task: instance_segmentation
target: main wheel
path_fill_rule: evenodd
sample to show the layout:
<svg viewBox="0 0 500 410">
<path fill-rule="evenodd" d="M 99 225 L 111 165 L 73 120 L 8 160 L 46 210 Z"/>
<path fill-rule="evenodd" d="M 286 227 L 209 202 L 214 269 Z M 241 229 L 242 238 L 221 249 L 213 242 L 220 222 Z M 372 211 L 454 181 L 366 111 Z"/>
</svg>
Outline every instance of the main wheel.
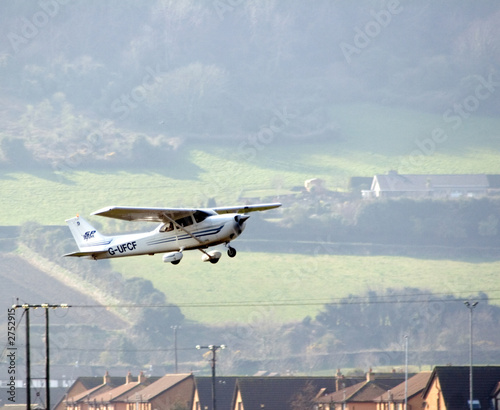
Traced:
<svg viewBox="0 0 500 410">
<path fill-rule="evenodd" d="M 218 263 L 220 258 L 211 258 L 210 261 L 210 263 L 214 264 Z"/>
<path fill-rule="evenodd" d="M 172 261 L 171 264 L 175 265 L 179 264 L 181 260 L 175 260 L 177 261 Z"/>
<path fill-rule="evenodd" d="M 228 247 L 227 253 L 229 257 L 233 258 L 234 257 L 235 257 L 237 253 L 236 249 L 232 248 L 233 247 Z"/>
</svg>

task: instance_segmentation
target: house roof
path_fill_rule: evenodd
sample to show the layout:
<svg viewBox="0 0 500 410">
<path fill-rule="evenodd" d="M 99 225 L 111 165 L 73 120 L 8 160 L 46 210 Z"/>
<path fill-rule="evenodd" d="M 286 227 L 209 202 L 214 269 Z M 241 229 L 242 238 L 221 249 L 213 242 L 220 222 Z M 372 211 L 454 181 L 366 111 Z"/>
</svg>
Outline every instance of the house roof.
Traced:
<svg viewBox="0 0 500 410">
<path fill-rule="evenodd" d="M 408 389 L 408 399 L 420 393 L 424 390 L 431 375 L 431 371 L 424 371 L 426 372 L 421 372 L 409 378 L 407 383 Z M 388 390 L 376 400 L 385 402 L 390 401 L 405 401 L 405 384 L 404 382 L 390 389 L 390 394 Z"/>
<path fill-rule="evenodd" d="M 431 375 L 423 393 L 424 399 L 427 395 L 435 379 L 438 378 L 443 399 L 448 409 L 465 410 L 469 408 L 468 404 L 469 396 L 469 366 L 436 366 Z M 481 404 L 481 408 L 488 408 L 490 396 L 500 379 L 500 366 L 473 366 L 473 400 L 479 400 Z"/>
<path fill-rule="evenodd" d="M 360 382 L 354 385 L 330 394 L 325 395 L 317 400 L 320 403 L 341 403 L 346 401 L 351 402 L 363 402 L 372 401 L 383 394 L 401 383 L 404 379 L 404 374 L 398 374 L 399 377 L 386 378 Z"/>
<path fill-rule="evenodd" d="M 376 183 L 381 191 L 428 191 L 431 189 L 489 189 L 489 184 L 488 177 L 483 174 L 459 174 L 427 175 L 409 174 L 403 175 L 396 172 L 390 172 L 387 175 L 375 174 L 372 186 L 372 191 L 375 187 Z"/>
<path fill-rule="evenodd" d="M 76 379 L 71 386 L 67 391 L 56 404 L 56 409 L 63 401 L 76 401 L 86 397 L 94 391 L 98 394 L 98 390 L 95 388 L 106 386 L 103 383 L 103 376 L 81 376 Z M 112 377 L 108 375 L 109 387 L 114 388 L 112 387 L 123 385 L 126 381 L 126 377 Z M 71 395 L 73 389 L 80 383 L 86 390 L 80 393 Z M 154 378 L 150 378 L 150 380 Z"/>
<path fill-rule="evenodd" d="M 71 402 L 78 402 L 87 399 L 91 399 L 97 395 L 97 394 L 101 394 L 113 388 L 113 386 L 106 384 L 102 384 L 90 389 L 85 391 L 81 393 L 74 396 L 70 396 L 64 401 Z"/>
<path fill-rule="evenodd" d="M 244 405 L 245 410 L 260 410 L 264 408 L 276 410 L 289 410 L 292 402 L 302 393 L 307 393 L 308 387 L 315 394 L 322 389 L 326 388 L 330 391 L 335 391 L 335 378 L 331 377 L 327 378 L 295 377 L 267 377 L 257 378 L 254 377 L 250 378 L 239 378 L 237 382 L 237 388 L 241 395 Z"/>
<path fill-rule="evenodd" d="M 141 400 L 148 400 L 152 399 L 185 380 L 194 376 L 190 374 L 168 374 L 160 378 L 156 381 L 151 384 L 140 391 Z M 135 402 L 137 399 L 136 394 L 131 394 L 133 395 L 129 395 L 125 401 L 130 402 Z"/>
<path fill-rule="evenodd" d="M 133 389 L 145 387 L 138 382 L 132 382 L 130 383 L 121 385 L 113 389 L 107 391 L 101 394 L 99 394 L 93 397 L 97 402 L 109 402 L 115 400 L 121 396 L 132 393 Z"/>
<path fill-rule="evenodd" d="M 89 390 L 103 384 L 103 376 L 86 376 L 84 377 L 78 377 L 75 381 L 71 387 L 80 382 L 87 390 Z M 110 385 L 117 386 L 125 383 L 126 379 L 125 377 L 109 377 Z"/>
<path fill-rule="evenodd" d="M 231 408 L 231 407 L 236 381 L 240 378 L 236 377 L 216 377 L 216 391 L 217 407 L 222 408 Z M 198 392 L 199 400 L 202 405 L 201 408 L 209 410 L 212 410 L 212 377 L 196 377 L 195 380 L 196 388 Z"/>
</svg>

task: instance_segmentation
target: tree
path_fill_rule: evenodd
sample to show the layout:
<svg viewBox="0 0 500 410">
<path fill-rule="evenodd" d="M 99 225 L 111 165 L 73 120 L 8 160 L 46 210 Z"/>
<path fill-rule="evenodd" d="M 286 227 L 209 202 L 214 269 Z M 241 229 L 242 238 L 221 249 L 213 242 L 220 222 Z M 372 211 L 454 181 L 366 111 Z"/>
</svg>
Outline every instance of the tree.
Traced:
<svg viewBox="0 0 500 410">
<path fill-rule="evenodd" d="M 313 400 L 317 394 L 316 388 L 314 386 L 311 382 L 307 382 L 304 387 L 297 392 L 293 397 L 290 404 L 292 410 L 310 410 L 313 406 Z"/>
</svg>

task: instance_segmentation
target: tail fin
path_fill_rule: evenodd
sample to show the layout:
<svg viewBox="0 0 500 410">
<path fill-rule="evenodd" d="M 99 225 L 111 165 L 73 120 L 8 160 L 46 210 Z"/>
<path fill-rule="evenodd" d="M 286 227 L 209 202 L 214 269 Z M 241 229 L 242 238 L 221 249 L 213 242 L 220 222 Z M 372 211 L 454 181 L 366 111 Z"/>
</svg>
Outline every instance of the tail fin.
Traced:
<svg viewBox="0 0 500 410">
<path fill-rule="evenodd" d="M 75 240 L 80 250 L 84 250 L 84 248 L 96 246 L 109 244 L 111 242 L 111 238 L 102 235 L 91 225 L 86 220 L 81 217 L 77 215 L 77 216 L 67 220 L 66 221 Z"/>
</svg>

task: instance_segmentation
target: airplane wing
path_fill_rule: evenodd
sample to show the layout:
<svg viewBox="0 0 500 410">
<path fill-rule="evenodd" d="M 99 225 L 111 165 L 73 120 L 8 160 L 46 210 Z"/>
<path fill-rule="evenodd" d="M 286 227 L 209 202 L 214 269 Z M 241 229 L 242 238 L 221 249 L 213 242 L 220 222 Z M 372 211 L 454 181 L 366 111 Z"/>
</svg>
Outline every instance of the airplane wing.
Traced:
<svg viewBox="0 0 500 410">
<path fill-rule="evenodd" d="M 100 209 L 91 214 L 130 221 L 165 222 L 178 219 L 194 213 L 199 209 L 195 208 L 164 208 L 130 207 L 113 206 Z M 263 204 L 240 206 L 212 208 L 217 214 L 234 213 L 245 213 L 257 211 L 262 211 L 276 208 L 282 205 L 279 203 L 273 203 L 269 204 Z"/>
<path fill-rule="evenodd" d="M 213 208 L 213 212 L 214 211 L 219 214 L 232 213 L 243 213 L 245 214 L 249 212 L 259 211 L 263 211 L 280 207 L 283 204 L 279 203 L 271 203 L 269 204 L 259 204 L 242 206 L 224 207 Z"/>
<path fill-rule="evenodd" d="M 168 215 L 168 217 L 175 220 L 186 216 L 196 212 L 197 209 L 187 208 L 158 208 L 154 207 L 150 208 L 142 207 L 127 207 L 114 206 L 110 207 L 106 207 L 92 213 L 92 215 L 96 215 L 130 221 L 164 222 L 168 222 L 170 220 L 163 215 Z"/>
</svg>

